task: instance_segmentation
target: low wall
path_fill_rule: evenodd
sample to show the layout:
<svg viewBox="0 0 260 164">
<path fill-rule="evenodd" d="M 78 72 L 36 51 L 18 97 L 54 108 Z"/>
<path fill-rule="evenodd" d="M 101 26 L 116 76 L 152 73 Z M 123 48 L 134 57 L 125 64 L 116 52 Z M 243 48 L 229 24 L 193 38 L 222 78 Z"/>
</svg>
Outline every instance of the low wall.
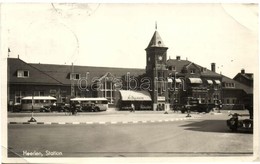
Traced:
<svg viewBox="0 0 260 164">
<path fill-rule="evenodd" d="M 226 110 L 244 110 L 245 109 L 244 104 L 223 104 L 223 108 L 221 109 Z"/>
</svg>

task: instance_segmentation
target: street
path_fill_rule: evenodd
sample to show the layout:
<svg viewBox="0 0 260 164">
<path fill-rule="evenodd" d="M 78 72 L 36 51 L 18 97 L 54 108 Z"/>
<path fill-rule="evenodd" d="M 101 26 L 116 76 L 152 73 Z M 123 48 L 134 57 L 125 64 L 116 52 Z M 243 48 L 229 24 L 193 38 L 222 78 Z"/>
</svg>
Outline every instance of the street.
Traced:
<svg viewBox="0 0 260 164">
<path fill-rule="evenodd" d="M 76 125 L 70 124 L 58 125 L 18 124 L 8 124 L 8 139 L 9 157 L 88 157 L 171 157 L 194 156 L 228 156 L 233 155 L 237 156 L 252 155 L 253 151 L 253 134 L 246 132 L 238 132 L 234 133 L 229 130 L 226 124 L 227 114 L 222 114 L 218 115 L 204 114 L 198 119 L 181 120 L 177 121 L 167 122 L 127 123 L 109 124 L 80 124 Z"/>
</svg>

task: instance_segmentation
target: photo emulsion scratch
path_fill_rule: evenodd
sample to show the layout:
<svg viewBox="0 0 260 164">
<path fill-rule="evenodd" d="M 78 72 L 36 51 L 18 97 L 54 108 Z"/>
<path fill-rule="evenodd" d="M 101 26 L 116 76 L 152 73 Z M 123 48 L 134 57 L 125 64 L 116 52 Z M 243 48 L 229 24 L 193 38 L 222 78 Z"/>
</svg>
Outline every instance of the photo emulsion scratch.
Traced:
<svg viewBox="0 0 260 164">
<path fill-rule="evenodd" d="M 1 32 L 2 36 L 1 61 L 7 67 L 2 67 L 2 96 L 2 125 L 5 125 L 2 146 L 5 155 L 4 162 L 52 162 L 56 160 L 63 163 L 74 162 L 79 158 L 81 162 L 102 159 L 107 160 L 111 157 L 119 162 L 146 162 L 150 160 L 175 160 L 188 161 L 188 157 L 200 161 L 252 161 L 257 158 L 258 142 L 258 109 L 255 101 L 258 96 L 258 30 L 258 4 L 180 4 L 97 4 L 75 3 L 40 3 L 1 4 Z"/>
</svg>

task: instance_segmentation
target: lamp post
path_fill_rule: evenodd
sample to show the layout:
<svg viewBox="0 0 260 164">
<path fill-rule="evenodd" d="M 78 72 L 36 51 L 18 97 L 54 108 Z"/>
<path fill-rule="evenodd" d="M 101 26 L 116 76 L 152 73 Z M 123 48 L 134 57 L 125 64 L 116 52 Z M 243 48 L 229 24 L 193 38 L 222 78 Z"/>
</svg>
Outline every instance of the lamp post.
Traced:
<svg viewBox="0 0 260 164">
<path fill-rule="evenodd" d="M 30 122 L 36 122 L 36 120 L 33 116 L 33 114 L 34 108 L 33 110 L 34 102 L 34 92 L 33 90 L 32 97 L 32 111 L 30 120 L 27 121 Z"/>
</svg>

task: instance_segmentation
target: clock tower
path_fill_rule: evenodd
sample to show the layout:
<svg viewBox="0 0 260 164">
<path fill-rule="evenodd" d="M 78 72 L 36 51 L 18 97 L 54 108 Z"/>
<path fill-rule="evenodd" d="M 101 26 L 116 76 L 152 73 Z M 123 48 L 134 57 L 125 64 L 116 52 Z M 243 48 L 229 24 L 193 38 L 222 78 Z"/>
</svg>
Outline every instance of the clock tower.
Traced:
<svg viewBox="0 0 260 164">
<path fill-rule="evenodd" d="M 169 108 L 168 100 L 167 69 L 166 65 L 167 55 L 167 51 L 168 47 L 165 46 L 157 30 L 154 33 L 148 46 L 145 50 L 146 50 L 146 75 L 150 78 L 151 82 L 150 94 L 151 94 L 153 106 L 153 110 L 161 109 L 167 111 Z"/>
</svg>

